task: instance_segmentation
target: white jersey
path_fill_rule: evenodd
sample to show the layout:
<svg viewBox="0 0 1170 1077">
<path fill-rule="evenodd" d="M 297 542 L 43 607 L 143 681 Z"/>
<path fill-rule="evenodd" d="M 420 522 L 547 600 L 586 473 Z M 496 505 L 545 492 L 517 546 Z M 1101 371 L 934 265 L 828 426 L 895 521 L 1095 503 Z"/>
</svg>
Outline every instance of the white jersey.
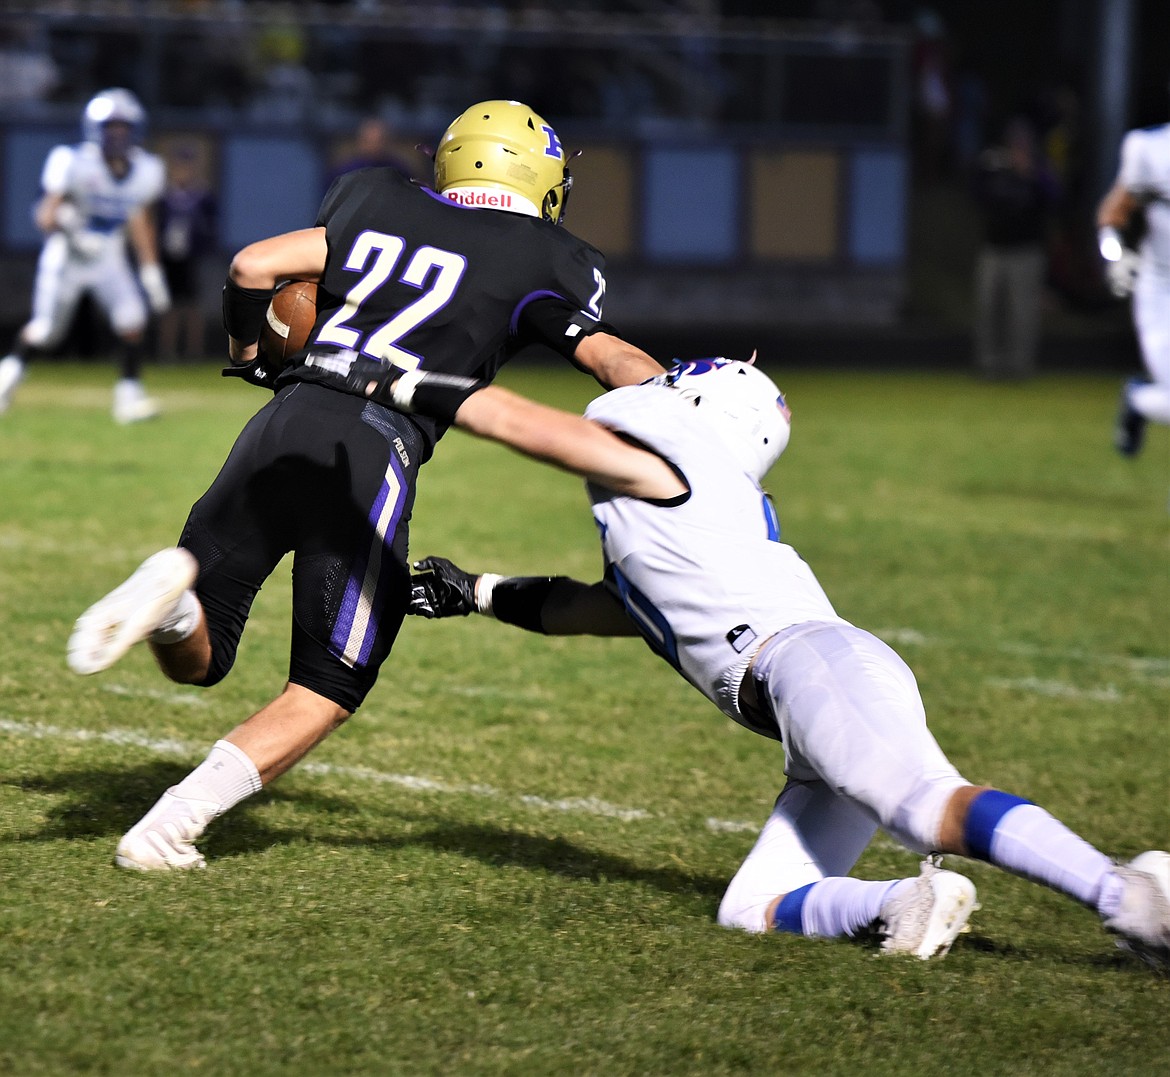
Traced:
<svg viewBox="0 0 1170 1077">
<path fill-rule="evenodd" d="M 47 236 L 39 258 L 33 292 L 32 316 L 23 334 L 32 345 L 47 349 L 57 346 L 66 333 L 83 294 L 91 293 L 120 336 L 140 332 L 146 323 L 147 309 L 128 255 L 125 238 L 127 221 L 138 209 L 159 199 L 165 185 L 165 166 L 160 158 L 135 146 L 128 151 L 129 168 L 125 176 L 118 180 L 111 172 L 96 142 L 57 146 L 48 154 L 41 177 L 45 194 L 60 195 L 75 205 L 82 219 L 81 227 L 68 233 L 56 230 Z"/>
<path fill-rule="evenodd" d="M 61 195 L 74 204 L 82 216 L 84 232 L 103 237 L 123 249 L 126 223 L 135 211 L 158 200 L 163 193 L 165 185 L 165 167 L 161 158 L 139 147 L 131 147 L 128 154 L 129 170 L 120 180 L 111 172 L 98 143 L 84 142 L 76 145 L 59 145 L 50 152 L 43 167 L 41 183 L 45 193 Z"/>
<path fill-rule="evenodd" d="M 1119 182 L 1135 197 L 1145 205 L 1147 231 L 1140 248 L 1142 274 L 1151 273 L 1170 281 L 1170 123 L 1161 126 L 1130 131 L 1122 142 Z"/>
<path fill-rule="evenodd" d="M 668 461 L 687 482 L 691 493 L 669 502 L 643 500 L 588 486 L 607 564 L 629 613 L 652 646 L 728 716 L 761 733 L 739 710 L 738 690 L 751 658 L 769 635 L 806 621 L 842 623 L 813 573 L 793 548 L 779 541 L 779 525 L 772 503 L 757 482 L 735 467 L 714 430 L 706 437 L 702 415 L 672 390 L 660 385 L 645 384 L 616 389 L 589 404 L 585 417 L 630 436 Z"/>
</svg>

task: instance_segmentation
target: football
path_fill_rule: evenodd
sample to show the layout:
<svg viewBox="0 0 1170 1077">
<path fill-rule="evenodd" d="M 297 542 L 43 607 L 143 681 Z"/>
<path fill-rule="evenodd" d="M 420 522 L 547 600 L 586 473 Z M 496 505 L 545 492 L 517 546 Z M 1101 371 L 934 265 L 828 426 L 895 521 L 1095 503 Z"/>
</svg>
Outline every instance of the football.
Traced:
<svg viewBox="0 0 1170 1077">
<path fill-rule="evenodd" d="M 280 284 L 270 302 L 260 340 L 260 350 L 264 356 L 264 365 L 274 373 L 278 372 L 292 356 L 305 347 L 317 316 L 317 284 L 295 280 Z"/>
</svg>

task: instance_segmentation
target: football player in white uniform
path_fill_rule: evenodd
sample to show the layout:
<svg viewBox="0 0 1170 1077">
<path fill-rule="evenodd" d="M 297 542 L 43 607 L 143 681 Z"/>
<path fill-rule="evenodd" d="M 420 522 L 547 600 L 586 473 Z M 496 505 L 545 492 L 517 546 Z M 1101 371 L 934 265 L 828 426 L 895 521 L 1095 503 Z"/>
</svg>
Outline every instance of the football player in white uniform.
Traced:
<svg viewBox="0 0 1170 1077">
<path fill-rule="evenodd" d="M 1120 170 L 1117 179 L 1098 209 L 1099 242 L 1111 289 L 1119 296 L 1132 295 L 1132 312 L 1148 379 L 1132 379 L 1124 385 L 1115 434 L 1115 447 L 1125 456 L 1134 456 L 1141 450 L 1147 421 L 1170 425 L 1170 123 L 1129 132 L 1122 141 Z M 1136 252 L 1124 244 L 1122 235 L 1144 209 L 1145 233 Z"/>
<path fill-rule="evenodd" d="M 36 224 L 47 235 L 37 265 L 30 321 L 21 329 L 11 353 L 0 360 L 0 413 L 6 410 L 31 356 L 60 344 L 84 295 L 89 293 L 105 313 L 122 344 L 121 376 L 114 389 L 113 416 L 120 424 L 150 418 L 158 414 L 158 404 L 147 396 L 139 379 L 148 306 L 157 315 L 169 309 L 170 298 L 160 264 L 152 208 L 165 189 L 165 167 L 161 159 L 138 145 L 146 115 L 137 98 L 128 90 L 117 88 L 99 92 L 84 109 L 82 143 L 53 147 L 42 170 L 42 196 L 35 209 Z M 128 256 L 127 239 L 136 259 L 138 279 Z"/>
<path fill-rule="evenodd" d="M 973 857 L 1060 891 L 1096 911 L 1121 945 L 1154 964 L 1170 964 L 1170 854 L 1154 850 L 1119 866 L 1039 806 L 1014 795 L 965 781 L 930 734 L 914 675 L 892 648 L 838 616 L 808 565 L 780 538 L 776 514 L 760 482 L 788 443 L 790 412 L 773 382 L 752 365 L 718 359 L 685 363 L 640 385 L 617 389 L 592 402 L 583 419 L 537 404 L 502 389 L 418 371 L 395 374 L 359 371 L 354 388 L 457 425 L 585 477 L 603 548 L 607 579 L 592 585 L 565 578 L 473 576 L 439 557 L 418 562 L 412 611 L 429 617 L 479 613 L 548 634 L 643 634 L 654 650 L 727 715 L 754 731 L 783 742 L 787 780 L 760 837 L 721 899 L 719 924 L 754 932 L 781 931 L 814 936 L 857 936 L 876 930 L 885 950 L 927 957 L 945 954 L 976 906 L 972 882 L 927 860 L 919 877 L 872 882 L 846 877 L 880 826 L 911 850 Z"/>
</svg>

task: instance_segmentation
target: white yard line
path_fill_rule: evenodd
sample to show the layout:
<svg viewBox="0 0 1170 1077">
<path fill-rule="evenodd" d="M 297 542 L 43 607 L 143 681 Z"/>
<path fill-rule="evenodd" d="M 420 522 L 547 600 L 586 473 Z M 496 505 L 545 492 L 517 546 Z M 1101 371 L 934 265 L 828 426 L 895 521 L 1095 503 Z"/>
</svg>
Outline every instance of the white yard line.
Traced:
<svg viewBox="0 0 1170 1077">
<path fill-rule="evenodd" d="M 995 687 L 1055 698 L 1061 698 L 1108 703 L 1122 702 L 1125 697 L 1112 684 L 1098 689 L 1085 689 L 1064 682 L 1030 677 L 1012 679 L 1008 678 L 989 678 L 984 682 Z"/>
<path fill-rule="evenodd" d="M 471 796 L 500 800 L 539 810 L 604 817 L 626 822 L 660 818 L 645 808 L 616 805 L 593 797 L 550 799 L 539 795 L 507 792 L 489 785 L 448 781 L 416 775 L 388 773 L 367 768 L 306 761 L 298 766 L 299 773 L 394 785 L 404 789 L 454 796 Z M 207 745 L 155 737 L 133 730 L 98 730 L 72 729 L 0 716 L 0 732 L 19 737 L 90 741 L 140 748 L 154 753 L 197 759 L 205 753 Z M 985 649 L 1004 654 L 1115 667 L 1148 685 L 1170 684 L 1170 658 L 1141 658 L 1131 656 L 1045 648 L 1015 643 L 990 643 Z M 1060 681 L 1025 676 L 1021 678 L 988 678 L 986 683 L 999 688 L 1061 698 L 1108 703 L 1123 702 L 1124 694 L 1112 684 L 1087 689 Z M 137 688 L 109 683 L 102 690 L 116 695 L 186 706 L 206 706 L 204 699 L 195 694 Z M 891 644 L 904 646 L 970 648 L 972 643 L 927 636 L 910 628 L 888 628 L 875 633 Z M 763 823 L 707 818 L 705 827 L 716 833 L 756 832 Z M 452 689 L 453 694 L 468 696 L 497 694 L 495 688 L 471 686 Z"/>
<path fill-rule="evenodd" d="M 143 698 L 170 704 L 200 707 L 207 707 L 209 702 L 206 697 L 199 695 L 174 691 L 143 689 L 114 683 L 101 685 L 101 690 L 111 694 L 129 698 Z"/>
<path fill-rule="evenodd" d="M 471 796 L 508 801 L 531 808 L 564 813 L 597 816 L 625 821 L 656 819 L 655 813 L 642 808 L 619 806 L 594 797 L 553 799 L 533 794 L 512 794 L 487 784 L 454 782 L 416 775 L 381 772 L 371 768 L 347 766 L 309 761 L 297 766 L 298 773 L 393 785 L 409 790 L 456 796 Z M 91 730 L 61 727 L 0 717 L 0 733 L 17 737 L 95 742 L 140 748 L 157 754 L 179 756 L 196 759 L 206 751 L 206 745 L 165 738 L 155 738 L 134 730 Z M 758 829 L 758 824 L 708 820 L 708 827 L 713 830 Z"/>
<path fill-rule="evenodd" d="M 1073 649 L 1048 648 L 1035 645 L 1010 642 L 990 642 L 984 646 L 967 641 L 927 636 L 912 628 L 890 628 L 878 629 L 874 634 L 893 646 L 941 647 L 974 650 L 983 650 L 1020 657 L 1045 659 L 1106 666 L 1117 666 L 1139 678 L 1152 680 L 1160 685 L 1170 673 L 1170 657 L 1139 657 Z"/>
<path fill-rule="evenodd" d="M 199 748 L 188 743 L 172 739 L 151 737 L 135 731 L 125 730 L 96 731 L 81 729 L 68 729 L 36 722 L 24 722 L 0 717 L 0 732 L 16 736 L 39 739 L 61 739 L 85 742 L 95 741 L 117 745 L 139 747 L 158 754 L 189 756 L 197 753 Z"/>
</svg>

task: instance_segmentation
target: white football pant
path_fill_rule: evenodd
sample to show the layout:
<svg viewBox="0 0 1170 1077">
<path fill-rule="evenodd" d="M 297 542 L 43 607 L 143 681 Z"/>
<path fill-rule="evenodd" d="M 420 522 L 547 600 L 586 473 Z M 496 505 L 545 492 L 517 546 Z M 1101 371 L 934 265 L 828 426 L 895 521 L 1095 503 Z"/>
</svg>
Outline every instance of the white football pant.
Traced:
<svg viewBox="0 0 1170 1077">
<path fill-rule="evenodd" d="M 24 334 L 28 344 L 48 351 L 60 343 L 68 329 L 82 297 L 88 290 L 107 316 L 115 332 L 122 337 L 140 332 L 146 325 L 147 309 L 120 236 L 112 236 L 100 255 L 92 260 L 84 260 L 73 254 L 65 234 L 57 232 L 47 238 L 39 257 L 33 295 L 32 316 Z"/>
<path fill-rule="evenodd" d="M 922 854 L 937 848 L 944 809 L 955 789 L 967 784 L 944 754 L 927 727 L 924 709 L 914 676 L 900 656 L 875 636 L 848 624 L 825 624 L 790 628 L 768 642 L 757 661 L 756 672 L 766 681 L 783 739 L 788 780 L 757 841 L 727 889 L 717 917 L 720 925 L 758 932 L 766 931 L 765 910 L 775 898 L 826 877 L 847 875 L 880 826 L 908 848 Z"/>
</svg>

